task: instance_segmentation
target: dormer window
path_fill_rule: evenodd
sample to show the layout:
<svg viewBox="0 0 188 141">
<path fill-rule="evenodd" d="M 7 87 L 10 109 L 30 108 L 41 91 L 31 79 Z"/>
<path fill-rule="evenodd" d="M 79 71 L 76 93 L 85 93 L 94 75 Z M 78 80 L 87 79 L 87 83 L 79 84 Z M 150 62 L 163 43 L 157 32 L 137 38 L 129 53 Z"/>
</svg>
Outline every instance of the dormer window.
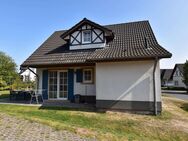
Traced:
<svg viewBox="0 0 188 141">
<path fill-rule="evenodd" d="M 83 43 L 91 43 L 91 31 L 90 30 L 87 30 L 83 31 Z"/>
<path fill-rule="evenodd" d="M 114 39 L 114 35 L 112 31 L 112 30 L 109 29 L 96 23 L 95 23 L 84 18 L 84 19 L 77 24 L 66 31 L 61 35 L 59 36 L 67 42 L 69 46 L 69 50 L 87 49 L 96 48 L 104 48 L 108 42 L 112 41 Z"/>
</svg>

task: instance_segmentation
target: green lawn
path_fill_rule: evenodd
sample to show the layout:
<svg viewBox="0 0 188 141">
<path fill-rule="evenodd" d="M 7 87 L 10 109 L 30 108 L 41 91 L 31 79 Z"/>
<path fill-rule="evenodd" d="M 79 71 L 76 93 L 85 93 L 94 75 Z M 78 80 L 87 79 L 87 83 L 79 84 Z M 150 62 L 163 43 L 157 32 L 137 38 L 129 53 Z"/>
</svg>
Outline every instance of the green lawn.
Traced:
<svg viewBox="0 0 188 141">
<path fill-rule="evenodd" d="M 24 118 L 33 121 L 39 122 L 53 127 L 59 130 L 67 130 L 78 134 L 84 136 L 92 137 L 96 137 L 100 140 L 140 140 L 149 141 L 153 140 L 172 141 L 183 141 L 188 139 L 188 114 L 187 110 L 188 106 L 188 101 L 183 101 L 168 97 L 163 97 L 164 109 L 162 115 L 158 116 L 152 116 L 133 114 L 124 113 L 116 112 L 98 113 L 90 111 L 85 111 L 63 108 L 43 108 L 27 106 L 5 105 L 0 105 L 0 112 L 6 113 L 19 118 Z"/>
<path fill-rule="evenodd" d="M 10 91 L 4 90 L 6 91 L 0 91 L 0 99 L 7 98 L 9 97 Z"/>
</svg>

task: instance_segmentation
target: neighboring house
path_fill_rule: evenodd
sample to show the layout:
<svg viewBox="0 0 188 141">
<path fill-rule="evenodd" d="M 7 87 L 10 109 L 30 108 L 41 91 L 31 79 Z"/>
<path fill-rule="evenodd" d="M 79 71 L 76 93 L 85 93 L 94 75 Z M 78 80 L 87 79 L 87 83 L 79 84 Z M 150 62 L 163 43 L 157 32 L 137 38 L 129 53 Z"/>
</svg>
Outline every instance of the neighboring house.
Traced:
<svg viewBox="0 0 188 141">
<path fill-rule="evenodd" d="M 31 68 L 32 71 L 29 70 L 29 69 L 24 69 L 24 70 L 21 70 L 21 72 L 19 74 L 21 75 L 21 78 L 22 78 L 23 82 L 31 82 L 31 81 L 35 81 L 36 78 L 36 75 L 33 72 L 36 72 L 36 69 L 33 68 Z M 33 71 L 33 72 L 32 71 Z"/>
<path fill-rule="evenodd" d="M 96 108 L 129 110 L 132 111 L 138 111 L 157 112 L 161 112 L 161 102 L 160 73 L 159 60 L 163 58 L 170 58 L 171 54 L 158 44 L 148 21 L 143 21 L 102 26 L 85 18 L 68 30 L 55 31 L 21 66 L 22 68 L 27 67 L 36 68 L 39 82 L 38 88 L 45 89 L 43 96 L 45 100 L 64 100 L 75 101 L 75 94 L 80 94 L 82 98 L 85 98 L 85 102 L 92 101 L 96 103 Z"/>
<path fill-rule="evenodd" d="M 184 64 L 176 64 L 171 75 L 171 78 L 174 82 L 174 87 L 181 87 L 186 88 L 186 86 L 183 81 L 183 68 Z"/>
<path fill-rule="evenodd" d="M 171 74 L 172 76 L 173 69 L 161 69 L 161 86 L 167 87 L 175 85 L 174 84 L 173 79 L 171 79 Z"/>
</svg>

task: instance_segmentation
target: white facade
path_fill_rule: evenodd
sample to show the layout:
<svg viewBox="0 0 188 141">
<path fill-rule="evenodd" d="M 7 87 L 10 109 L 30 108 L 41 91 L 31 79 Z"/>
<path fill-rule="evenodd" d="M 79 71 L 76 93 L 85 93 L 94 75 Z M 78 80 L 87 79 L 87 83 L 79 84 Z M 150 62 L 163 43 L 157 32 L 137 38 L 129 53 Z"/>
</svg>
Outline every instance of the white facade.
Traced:
<svg viewBox="0 0 188 141">
<path fill-rule="evenodd" d="M 74 95 L 78 94 L 86 96 L 95 96 L 96 94 L 96 87 L 95 83 L 90 84 L 84 83 L 76 82 L 76 74 L 74 74 Z"/>
<path fill-rule="evenodd" d="M 182 87 L 186 88 L 185 84 L 183 82 L 183 75 L 177 66 L 176 69 L 173 75 L 174 88 L 175 87 Z"/>
<path fill-rule="evenodd" d="M 138 61 L 120 62 L 98 63 L 96 65 L 94 75 L 94 83 L 90 84 L 80 83 L 81 82 L 76 82 L 76 73 L 74 73 L 74 94 L 79 94 L 85 96 L 96 96 L 96 100 L 109 100 L 132 101 L 143 101 L 152 102 L 154 101 L 153 86 L 153 77 L 154 61 L 152 60 L 150 61 Z M 160 72 L 159 63 L 158 61 L 155 74 L 156 90 L 157 101 L 159 102 L 161 101 L 160 76 Z M 37 69 L 37 73 L 39 77 L 39 89 L 42 89 L 42 73 L 43 69 Z M 73 70 L 76 71 L 76 68 Z"/>
<path fill-rule="evenodd" d="M 38 75 L 38 82 L 39 80 L 38 85 L 38 89 L 42 89 L 42 81 L 43 77 L 42 72 L 43 74 L 43 69 L 38 68 L 37 67 L 36 72 Z"/>
<path fill-rule="evenodd" d="M 22 78 L 23 76 L 23 81 L 26 82 L 31 81 L 35 81 L 36 76 L 35 75 L 35 74 L 28 69 L 26 70 L 22 73 L 21 74 Z M 32 69 L 35 73 L 36 71 L 37 70 L 32 68 Z"/>
<path fill-rule="evenodd" d="M 131 101 L 149 101 L 153 102 L 154 100 L 153 87 L 153 77 L 154 61 L 131 61 L 127 62 L 123 62 L 101 63 L 97 63 L 96 66 L 96 100 L 112 100 Z M 156 82 L 156 89 L 157 101 L 160 102 L 161 100 L 160 78 L 160 76 L 159 61 L 156 68 L 155 78 Z"/>
</svg>

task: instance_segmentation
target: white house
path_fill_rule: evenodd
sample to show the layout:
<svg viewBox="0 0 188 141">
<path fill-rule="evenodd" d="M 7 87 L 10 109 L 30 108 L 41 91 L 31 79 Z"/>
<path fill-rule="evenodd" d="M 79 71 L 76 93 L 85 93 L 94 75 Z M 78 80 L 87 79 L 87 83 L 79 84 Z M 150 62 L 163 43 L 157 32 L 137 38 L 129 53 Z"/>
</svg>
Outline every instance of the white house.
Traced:
<svg viewBox="0 0 188 141">
<path fill-rule="evenodd" d="M 161 69 L 161 86 L 167 87 L 174 86 L 174 82 L 171 76 L 172 76 L 173 69 Z"/>
<path fill-rule="evenodd" d="M 20 75 L 21 75 L 22 79 L 25 82 L 35 81 L 36 78 L 36 75 L 33 72 L 36 72 L 36 69 L 35 68 L 31 68 L 31 70 L 28 69 L 23 70 L 20 72 Z M 31 70 L 33 70 L 31 71 Z M 32 71 L 34 71 L 32 72 Z"/>
<path fill-rule="evenodd" d="M 155 112 L 155 114 L 161 112 L 160 66 L 159 60 L 163 58 L 170 58 L 171 54 L 158 44 L 148 21 L 143 21 L 127 23 L 114 24 L 103 26 L 84 18 L 84 19 L 69 29 L 65 30 L 56 31 L 21 65 L 22 68 L 29 67 L 37 69 L 38 83 L 38 88 L 45 89 L 43 96 L 45 100 L 68 100 L 74 102 L 76 93 L 77 94 L 81 95 L 81 99 L 86 102 L 91 102 L 95 103 L 97 109 L 113 109 L 135 111 Z"/>
<path fill-rule="evenodd" d="M 176 64 L 171 75 L 171 79 L 172 79 L 174 83 L 174 87 L 179 87 L 186 88 L 186 86 L 183 81 L 183 68 L 184 64 Z"/>
</svg>

